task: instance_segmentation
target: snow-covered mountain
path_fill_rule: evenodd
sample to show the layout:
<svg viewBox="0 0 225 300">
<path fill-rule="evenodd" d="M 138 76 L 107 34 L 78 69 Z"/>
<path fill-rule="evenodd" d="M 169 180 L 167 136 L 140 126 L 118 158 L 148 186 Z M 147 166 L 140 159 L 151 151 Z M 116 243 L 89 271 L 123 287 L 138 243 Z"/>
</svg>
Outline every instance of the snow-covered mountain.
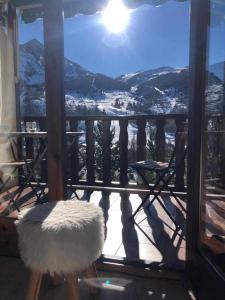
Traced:
<svg viewBox="0 0 225 300">
<path fill-rule="evenodd" d="M 225 73 L 224 75 L 225 69 L 225 62 L 221 62 L 214 64 L 210 66 L 209 71 L 210 69 L 210 72 L 214 73 L 216 76 L 222 80 L 224 79 Z"/>
<path fill-rule="evenodd" d="M 175 69 L 171 67 L 159 67 L 161 68 L 153 69 L 154 70 L 140 71 L 135 73 L 131 73 L 119 76 L 118 79 L 119 79 L 124 82 L 128 82 L 131 85 L 140 84 L 146 82 L 146 80 L 148 80 L 155 77 L 156 76 L 169 73 L 175 71 Z"/>
<path fill-rule="evenodd" d="M 117 89 L 115 88 L 123 89 L 127 89 L 126 84 L 118 80 L 114 79 L 102 74 L 95 74 L 87 70 L 78 64 L 66 58 L 65 58 L 64 62 L 65 68 L 65 83 L 66 89 L 74 89 L 78 92 L 87 93 L 96 89 Z M 44 84 L 44 49 L 43 45 L 38 40 L 34 39 L 20 46 L 20 77 L 25 85 L 30 86 Z"/>
<path fill-rule="evenodd" d="M 187 112 L 189 77 L 189 72 L 187 68 L 179 68 L 163 67 L 152 70 L 142 71 L 134 73 L 122 75 L 116 78 L 112 78 L 103 74 L 96 74 L 87 70 L 78 64 L 66 58 L 65 59 L 65 77 L 66 105 L 67 113 L 73 114 L 102 113 L 112 114 L 137 113 L 176 113 Z M 44 47 L 40 42 L 34 39 L 20 46 L 20 64 L 21 96 L 22 110 L 24 114 L 45 114 L 44 65 Z M 223 87 L 221 79 L 216 74 L 209 72 L 209 85 L 207 91 L 210 112 L 218 112 L 222 110 L 223 92 Z"/>
</svg>

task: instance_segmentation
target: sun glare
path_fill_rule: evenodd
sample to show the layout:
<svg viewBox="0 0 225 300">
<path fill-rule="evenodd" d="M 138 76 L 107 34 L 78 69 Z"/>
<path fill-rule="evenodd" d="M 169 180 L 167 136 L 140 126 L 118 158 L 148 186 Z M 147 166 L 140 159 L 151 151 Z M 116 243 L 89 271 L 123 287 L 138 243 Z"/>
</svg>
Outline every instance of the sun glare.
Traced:
<svg viewBox="0 0 225 300">
<path fill-rule="evenodd" d="M 129 10 L 123 3 L 121 0 L 111 0 L 108 4 L 107 6 L 102 13 L 102 21 L 103 23 L 110 32 L 115 33 L 119 33 L 125 29 L 129 22 L 130 17 Z"/>
</svg>

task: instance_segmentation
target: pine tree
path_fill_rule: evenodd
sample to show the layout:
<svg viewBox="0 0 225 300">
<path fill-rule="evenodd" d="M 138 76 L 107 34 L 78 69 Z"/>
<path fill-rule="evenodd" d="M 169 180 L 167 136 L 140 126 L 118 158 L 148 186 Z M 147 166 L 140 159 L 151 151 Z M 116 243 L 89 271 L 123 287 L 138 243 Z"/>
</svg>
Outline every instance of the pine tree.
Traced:
<svg viewBox="0 0 225 300">
<path fill-rule="evenodd" d="M 98 180 L 102 180 L 103 178 L 103 121 L 99 121 L 95 127 L 94 126 L 95 147 L 95 153 L 96 171 Z M 118 180 L 119 174 L 118 175 L 119 169 L 119 156 L 120 158 L 119 151 L 119 142 L 114 140 L 115 136 L 115 127 L 113 126 L 110 130 L 110 139 L 111 159 L 111 179 L 114 180 Z"/>
</svg>

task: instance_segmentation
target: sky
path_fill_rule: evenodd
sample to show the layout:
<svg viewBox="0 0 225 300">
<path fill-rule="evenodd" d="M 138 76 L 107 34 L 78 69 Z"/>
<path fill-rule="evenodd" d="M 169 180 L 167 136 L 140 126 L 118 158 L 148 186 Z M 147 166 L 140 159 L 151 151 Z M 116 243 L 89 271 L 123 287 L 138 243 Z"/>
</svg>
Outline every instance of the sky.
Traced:
<svg viewBox="0 0 225 300">
<path fill-rule="evenodd" d="M 180 3 L 174 1 L 170 1 L 163 5 L 158 7 L 148 5 L 144 5 L 135 10 L 131 10 L 129 23 L 126 28 L 122 33 L 116 34 L 111 33 L 101 21 L 101 13 L 89 16 L 81 15 L 70 18 L 64 20 L 65 57 L 66 57 L 95 73 L 103 73 L 107 75 L 115 77 L 127 73 L 157 68 L 162 66 L 181 67 L 187 66 L 189 62 L 189 2 Z M 43 43 L 43 25 L 42 20 L 38 20 L 30 24 L 19 23 L 20 43 L 24 43 L 34 38 Z M 214 59 L 215 61 L 219 61 L 221 53 L 218 53 Z"/>
</svg>

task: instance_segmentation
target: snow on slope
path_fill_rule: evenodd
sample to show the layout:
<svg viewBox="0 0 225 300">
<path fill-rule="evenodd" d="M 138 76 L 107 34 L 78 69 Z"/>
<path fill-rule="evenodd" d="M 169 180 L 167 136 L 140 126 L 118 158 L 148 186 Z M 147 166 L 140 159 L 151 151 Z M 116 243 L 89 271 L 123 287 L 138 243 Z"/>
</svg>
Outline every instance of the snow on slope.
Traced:
<svg viewBox="0 0 225 300">
<path fill-rule="evenodd" d="M 44 70 L 43 63 L 44 65 L 43 52 L 43 47 L 41 50 L 40 44 L 35 41 L 37 40 L 31 40 L 30 43 L 26 43 L 24 47 L 20 45 L 20 77 L 22 81 L 26 82 L 27 85 L 39 85 L 44 83 Z"/>
<path fill-rule="evenodd" d="M 181 68 L 161 67 L 156 69 L 126 74 L 120 76 L 116 78 L 112 78 L 102 74 L 95 74 L 87 70 L 81 66 L 65 58 L 65 77 L 66 99 L 66 107 L 67 113 L 72 114 L 83 112 L 87 113 L 87 110 L 100 111 L 110 115 L 144 113 L 152 113 L 156 114 L 163 113 L 179 113 L 187 112 L 189 81 L 189 72 L 187 68 Z M 20 46 L 20 67 L 21 89 L 21 97 L 22 109 L 24 114 L 45 114 L 44 68 L 44 61 L 43 57 L 44 49 L 42 44 L 36 40 L 32 40 L 27 43 Z M 212 112 L 220 112 L 222 105 L 222 83 L 220 79 L 212 73 L 209 73 L 209 86 L 207 91 L 208 109 Z"/>
<path fill-rule="evenodd" d="M 44 46 L 38 40 L 34 39 L 24 44 L 20 45 L 20 79 L 27 85 L 39 85 L 44 83 L 45 74 L 44 73 Z M 65 58 L 64 62 L 65 68 L 65 73 L 68 79 L 73 79 L 77 78 L 81 76 L 90 76 L 94 74 L 92 73 L 86 70 L 86 69 L 66 58 Z"/>
<path fill-rule="evenodd" d="M 175 71 L 176 70 L 170 67 L 160 67 L 160 68 L 144 71 L 137 72 L 133 73 L 129 73 L 124 75 L 119 76 L 118 78 L 122 81 L 130 83 L 131 85 L 138 84 L 145 82 L 145 81 L 150 79 L 156 75 L 165 74 L 169 72 Z"/>
</svg>

